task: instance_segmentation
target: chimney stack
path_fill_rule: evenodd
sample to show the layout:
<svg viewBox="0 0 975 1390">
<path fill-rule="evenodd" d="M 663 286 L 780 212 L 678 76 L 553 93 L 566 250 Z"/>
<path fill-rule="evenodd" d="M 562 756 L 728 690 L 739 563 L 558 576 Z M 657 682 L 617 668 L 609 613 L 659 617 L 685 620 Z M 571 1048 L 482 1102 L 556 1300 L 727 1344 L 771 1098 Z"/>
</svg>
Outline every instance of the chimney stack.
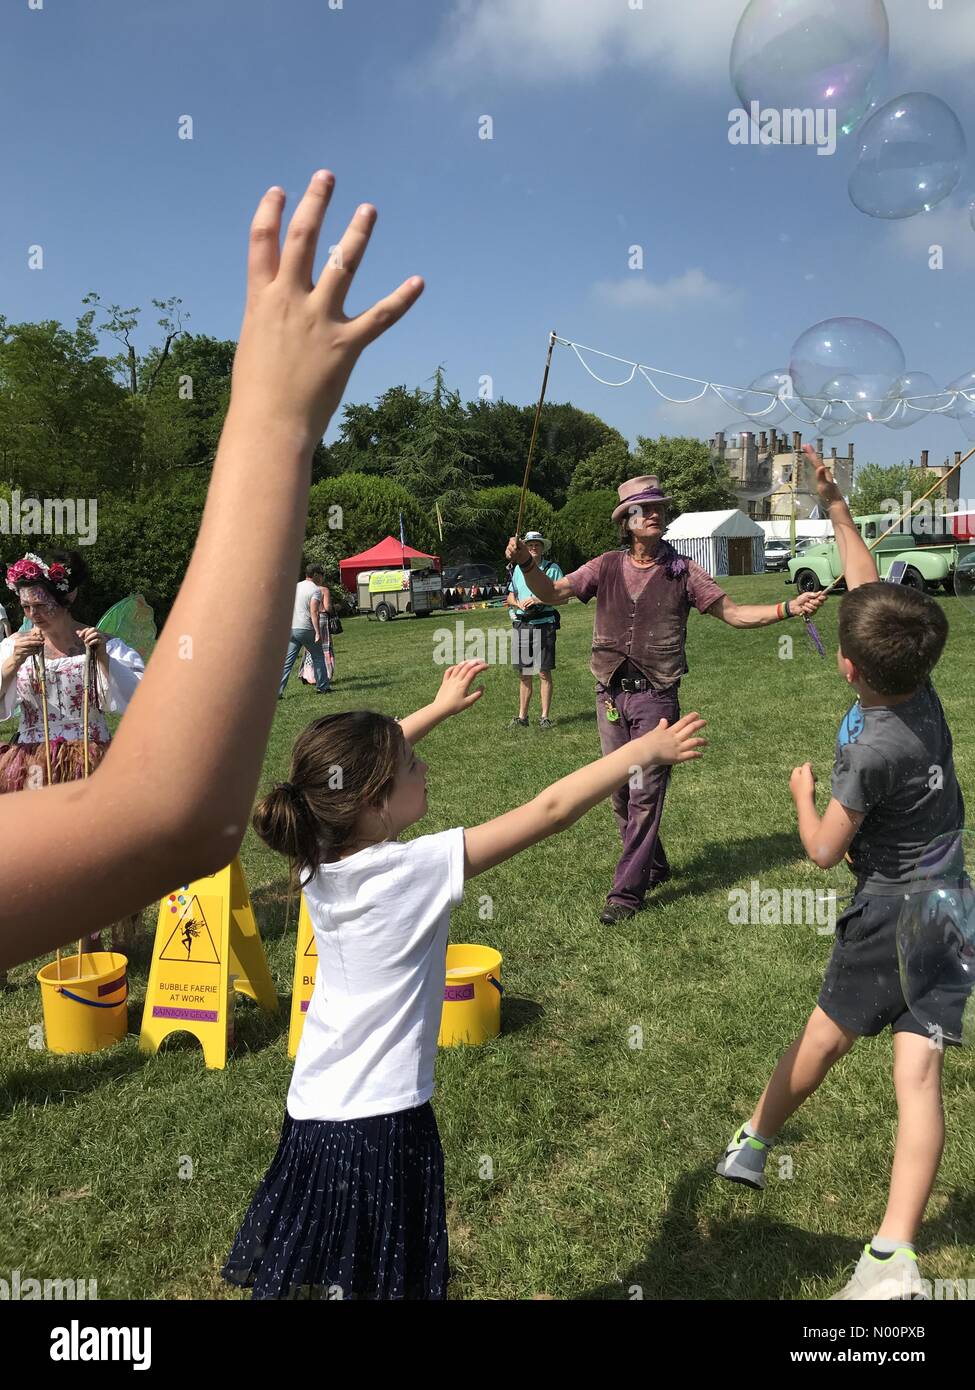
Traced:
<svg viewBox="0 0 975 1390">
<path fill-rule="evenodd" d="M 801 448 L 801 433 L 795 430 L 792 437 L 793 441 L 792 447 L 794 452 L 798 453 Z"/>
<path fill-rule="evenodd" d="M 831 459 L 835 461 L 837 458 L 837 447 L 832 445 L 831 454 Z"/>
<path fill-rule="evenodd" d="M 921 453 L 921 469 L 928 470 L 929 451 L 924 449 Z"/>
<path fill-rule="evenodd" d="M 822 457 L 824 450 L 824 442 L 823 438 L 819 438 L 816 442 L 816 451 L 819 456 Z"/>
</svg>

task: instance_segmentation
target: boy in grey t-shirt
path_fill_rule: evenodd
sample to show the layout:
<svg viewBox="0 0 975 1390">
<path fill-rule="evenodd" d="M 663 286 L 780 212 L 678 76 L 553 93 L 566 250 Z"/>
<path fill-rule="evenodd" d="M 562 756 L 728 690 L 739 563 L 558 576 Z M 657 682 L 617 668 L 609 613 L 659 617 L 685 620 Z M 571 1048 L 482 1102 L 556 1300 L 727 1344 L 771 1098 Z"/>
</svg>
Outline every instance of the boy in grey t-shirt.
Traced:
<svg viewBox="0 0 975 1390">
<path fill-rule="evenodd" d="M 846 1286 L 834 1299 L 881 1300 L 925 1297 L 913 1243 L 938 1170 L 945 1135 L 940 1089 L 944 1050 L 912 1014 L 902 993 L 895 930 L 903 897 L 921 862 L 926 874 L 953 885 L 966 884 L 960 835 L 965 810 L 953 763 L 951 736 L 940 701 L 928 677 L 942 654 L 949 627 L 937 602 L 911 589 L 879 583 L 876 567 L 828 470 L 808 446 L 805 450 L 817 467 L 817 489 L 832 521 L 848 590 L 840 606 L 838 670 L 859 697 L 840 728 L 832 777 L 832 797 L 822 817 L 816 807 L 815 780 L 810 763 L 794 770 L 790 782 L 804 850 L 818 867 L 829 868 L 846 858 L 856 877 L 856 895 L 837 923 L 836 940 L 819 999 L 801 1034 L 781 1059 L 749 1122 L 738 1129 L 716 1169 L 720 1176 L 755 1187 L 765 1187 L 765 1162 L 777 1132 L 861 1036 L 873 1036 L 889 1026 L 894 1034 L 894 1077 L 899 1113 L 896 1149 L 885 1215 Z M 927 847 L 939 840 L 939 863 Z"/>
</svg>

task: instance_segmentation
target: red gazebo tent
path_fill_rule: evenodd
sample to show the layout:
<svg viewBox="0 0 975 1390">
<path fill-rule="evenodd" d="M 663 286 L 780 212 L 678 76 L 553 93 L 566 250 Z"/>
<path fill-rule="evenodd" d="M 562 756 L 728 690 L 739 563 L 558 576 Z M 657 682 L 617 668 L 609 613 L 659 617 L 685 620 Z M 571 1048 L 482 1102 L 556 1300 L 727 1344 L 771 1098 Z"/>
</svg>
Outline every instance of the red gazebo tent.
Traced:
<svg viewBox="0 0 975 1390">
<path fill-rule="evenodd" d="M 439 572 L 441 567 L 440 557 L 428 555 L 409 546 L 402 546 L 400 541 L 388 535 L 384 540 L 364 552 L 341 561 L 339 567 L 343 587 L 353 594 L 357 593 L 357 581 L 359 573 L 363 571 L 384 568 L 403 568 L 403 559 L 420 558 L 432 560 L 434 569 Z"/>
</svg>

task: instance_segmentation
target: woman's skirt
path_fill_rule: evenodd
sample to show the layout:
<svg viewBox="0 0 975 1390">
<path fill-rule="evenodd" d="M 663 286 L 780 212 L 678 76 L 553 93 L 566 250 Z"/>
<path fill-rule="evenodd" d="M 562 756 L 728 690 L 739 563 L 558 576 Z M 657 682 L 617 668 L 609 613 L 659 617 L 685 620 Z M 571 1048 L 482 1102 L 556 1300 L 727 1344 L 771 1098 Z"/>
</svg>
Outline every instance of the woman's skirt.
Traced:
<svg viewBox="0 0 975 1390">
<path fill-rule="evenodd" d="M 418 1107 L 387 1115 L 344 1121 L 297 1121 L 286 1114 L 278 1150 L 247 1211 L 222 1272 L 228 1283 L 253 1289 L 253 1299 L 326 1298 L 444 1300 L 449 1276 L 442 1145 L 430 1102 Z"/>
<path fill-rule="evenodd" d="M 46 751 L 44 743 L 0 743 L 0 794 L 45 786 L 49 782 L 56 784 L 81 780 L 84 776 L 84 743 L 80 740 L 53 739 L 50 745 L 51 775 L 48 779 Z M 105 742 L 89 741 L 89 772 L 93 772 L 102 760 L 109 745 Z"/>
</svg>

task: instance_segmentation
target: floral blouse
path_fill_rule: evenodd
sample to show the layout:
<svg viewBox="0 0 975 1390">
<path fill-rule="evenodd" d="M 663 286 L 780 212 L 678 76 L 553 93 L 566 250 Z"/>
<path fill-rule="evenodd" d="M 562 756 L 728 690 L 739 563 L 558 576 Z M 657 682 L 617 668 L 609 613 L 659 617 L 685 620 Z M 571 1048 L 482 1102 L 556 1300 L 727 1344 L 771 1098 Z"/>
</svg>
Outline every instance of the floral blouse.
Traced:
<svg viewBox="0 0 975 1390">
<path fill-rule="evenodd" d="M 93 680 L 89 701 L 89 739 L 94 742 L 109 742 L 110 734 L 103 712 L 120 713 L 126 709 L 144 673 L 144 664 L 140 655 L 116 637 L 107 641 L 108 675 L 107 681 L 98 663 L 92 659 L 98 680 Z M 83 739 L 84 655 L 46 659 L 45 666 L 49 737 L 78 742 Z M 0 719 L 9 719 L 20 704 L 19 741 L 26 744 L 41 743 L 44 739 L 43 709 L 40 683 L 33 658 L 29 658 L 18 670 L 16 678 L 0 696 Z M 13 638 L 0 640 L 0 664 L 13 652 Z"/>
</svg>

